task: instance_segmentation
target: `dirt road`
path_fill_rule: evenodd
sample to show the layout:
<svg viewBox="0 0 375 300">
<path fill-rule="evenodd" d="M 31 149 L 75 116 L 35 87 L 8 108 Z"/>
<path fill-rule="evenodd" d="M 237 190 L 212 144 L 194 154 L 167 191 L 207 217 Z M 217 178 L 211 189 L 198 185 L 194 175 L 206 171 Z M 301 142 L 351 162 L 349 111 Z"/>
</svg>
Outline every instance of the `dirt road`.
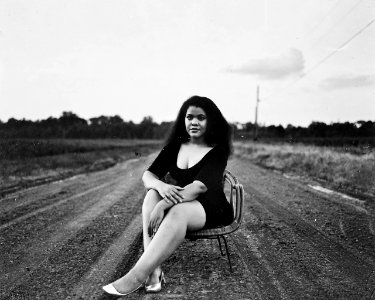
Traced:
<svg viewBox="0 0 375 300">
<path fill-rule="evenodd" d="M 375 299 L 375 200 L 360 201 L 333 195 L 327 196 L 298 181 L 256 166 L 235 156 L 229 163 L 228 167 L 239 179 L 245 190 L 245 213 L 242 228 L 228 239 L 235 273 L 229 272 L 225 257 L 220 256 L 215 241 L 186 241 L 164 266 L 168 282 L 163 292 L 157 295 L 146 295 L 142 290 L 125 299 Z M 138 159 L 127 161 L 107 170 L 83 175 L 17 192 L 0 199 L 0 299 L 111 299 L 102 294 L 100 287 L 122 274 L 131 267 L 141 252 L 141 204 L 144 193 L 140 178 L 151 157 L 142 157 Z"/>
</svg>

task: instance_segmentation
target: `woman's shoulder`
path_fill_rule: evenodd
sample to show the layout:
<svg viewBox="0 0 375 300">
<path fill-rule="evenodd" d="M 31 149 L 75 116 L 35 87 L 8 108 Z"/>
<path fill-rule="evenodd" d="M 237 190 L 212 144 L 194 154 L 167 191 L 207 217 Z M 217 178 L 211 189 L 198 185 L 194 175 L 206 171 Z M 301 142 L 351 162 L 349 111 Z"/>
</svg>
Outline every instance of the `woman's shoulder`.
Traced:
<svg viewBox="0 0 375 300">
<path fill-rule="evenodd" d="M 162 150 L 167 151 L 173 151 L 180 148 L 181 144 L 180 142 L 172 141 L 173 142 L 169 142 L 165 143 L 162 149 Z"/>
<path fill-rule="evenodd" d="M 229 155 L 228 151 L 227 150 L 224 146 L 220 144 L 217 144 L 212 146 L 214 147 L 208 152 L 213 156 L 218 157 L 218 156 L 221 157 L 228 159 Z"/>
<path fill-rule="evenodd" d="M 214 149 L 218 150 L 216 151 L 227 152 L 227 149 L 224 145 L 220 144 L 215 144 L 214 147 Z"/>
</svg>

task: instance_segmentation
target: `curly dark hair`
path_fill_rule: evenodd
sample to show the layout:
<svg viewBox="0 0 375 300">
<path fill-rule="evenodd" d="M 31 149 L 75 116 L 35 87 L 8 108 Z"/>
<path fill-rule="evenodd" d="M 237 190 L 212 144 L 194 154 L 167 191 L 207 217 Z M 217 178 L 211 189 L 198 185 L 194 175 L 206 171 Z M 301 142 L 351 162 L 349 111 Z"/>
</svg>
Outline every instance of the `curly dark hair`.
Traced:
<svg viewBox="0 0 375 300">
<path fill-rule="evenodd" d="M 190 106 L 198 107 L 204 110 L 207 116 L 207 129 L 204 137 L 207 144 L 211 146 L 219 145 L 226 151 L 229 156 L 232 151 L 232 129 L 214 102 L 210 99 L 206 97 L 196 96 L 192 96 L 184 102 L 179 111 L 176 120 L 173 125 L 167 139 L 166 144 L 178 142 L 183 143 L 190 139 L 185 127 L 185 119 L 187 111 Z"/>
</svg>

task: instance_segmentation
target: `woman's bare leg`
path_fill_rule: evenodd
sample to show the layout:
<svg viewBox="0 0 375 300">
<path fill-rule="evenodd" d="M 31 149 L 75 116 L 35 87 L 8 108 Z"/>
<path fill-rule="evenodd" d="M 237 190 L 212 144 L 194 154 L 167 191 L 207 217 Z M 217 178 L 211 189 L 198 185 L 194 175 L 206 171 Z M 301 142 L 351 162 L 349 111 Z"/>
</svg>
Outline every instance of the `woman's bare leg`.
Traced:
<svg viewBox="0 0 375 300">
<path fill-rule="evenodd" d="M 158 192 L 152 189 L 147 192 L 142 207 L 143 234 L 143 239 L 144 251 L 146 250 L 151 240 L 151 238 L 148 234 L 148 227 L 150 219 L 150 215 L 153 210 L 155 206 L 161 199 L 161 197 Z M 147 279 L 147 284 L 154 284 L 158 282 L 161 271 L 161 270 L 160 266 L 157 266 L 149 276 L 148 281 Z"/>
<path fill-rule="evenodd" d="M 115 287 L 119 292 L 124 293 L 131 291 L 139 285 L 142 281 L 146 280 L 147 276 L 157 267 L 169 257 L 184 240 L 187 230 L 199 230 L 204 226 L 206 218 L 205 212 L 201 204 L 197 201 L 191 201 L 173 206 L 167 213 L 154 237 L 149 243 L 147 248 L 134 267 L 124 276 L 113 283 Z"/>
</svg>

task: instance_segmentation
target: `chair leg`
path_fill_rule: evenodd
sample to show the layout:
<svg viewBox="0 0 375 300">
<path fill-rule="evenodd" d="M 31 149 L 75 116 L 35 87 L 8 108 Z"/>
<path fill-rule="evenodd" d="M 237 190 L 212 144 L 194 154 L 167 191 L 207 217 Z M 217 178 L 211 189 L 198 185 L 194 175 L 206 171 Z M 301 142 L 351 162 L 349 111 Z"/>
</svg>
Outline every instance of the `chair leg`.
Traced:
<svg viewBox="0 0 375 300">
<path fill-rule="evenodd" d="M 226 250 L 226 254 L 227 254 L 228 261 L 230 268 L 230 272 L 233 273 L 232 265 L 231 263 L 229 251 L 226 239 L 224 235 L 220 236 L 223 238 Z"/>
<path fill-rule="evenodd" d="M 220 240 L 220 236 L 217 237 L 217 238 L 219 245 L 220 251 L 222 256 L 225 256 L 225 254 L 222 249 L 221 241 Z"/>
</svg>

